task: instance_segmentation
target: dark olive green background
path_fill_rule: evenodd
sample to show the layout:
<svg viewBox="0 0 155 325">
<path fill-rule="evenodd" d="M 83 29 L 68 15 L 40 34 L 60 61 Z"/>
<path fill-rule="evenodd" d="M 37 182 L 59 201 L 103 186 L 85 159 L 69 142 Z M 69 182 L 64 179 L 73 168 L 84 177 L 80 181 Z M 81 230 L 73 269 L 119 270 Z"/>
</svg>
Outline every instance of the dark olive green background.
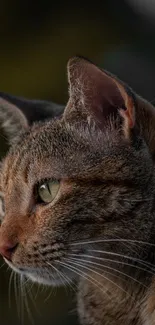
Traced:
<svg viewBox="0 0 155 325">
<path fill-rule="evenodd" d="M 62 103 L 66 103 L 68 96 L 66 70 L 66 64 L 69 57 L 76 54 L 83 55 L 96 62 L 102 67 L 116 74 L 147 99 L 155 100 L 155 24 L 150 20 L 134 11 L 122 0 L 105 0 L 101 2 L 94 1 L 90 2 L 71 2 L 73 3 L 46 0 L 37 2 L 16 0 L 1 0 L 0 5 L 0 90 L 10 93 L 31 98 L 47 99 Z M 68 290 L 60 289 L 56 291 L 38 289 L 35 285 L 33 292 L 36 308 L 29 298 L 28 302 L 35 325 L 55 325 L 76 324 L 77 318 L 75 311 L 75 305 L 76 301 L 72 292 Z M 20 296 L 15 299 L 14 280 L 12 280 L 9 304 L 9 282 L 10 272 L 4 265 L 0 270 L 0 325 L 6 325 L 33 324 L 26 311 L 23 316 L 24 321 L 18 317 L 17 309 L 21 309 L 21 300 Z M 7 150 L 1 133 L 0 141 L 1 145 L 0 152 L 3 156 Z"/>
</svg>

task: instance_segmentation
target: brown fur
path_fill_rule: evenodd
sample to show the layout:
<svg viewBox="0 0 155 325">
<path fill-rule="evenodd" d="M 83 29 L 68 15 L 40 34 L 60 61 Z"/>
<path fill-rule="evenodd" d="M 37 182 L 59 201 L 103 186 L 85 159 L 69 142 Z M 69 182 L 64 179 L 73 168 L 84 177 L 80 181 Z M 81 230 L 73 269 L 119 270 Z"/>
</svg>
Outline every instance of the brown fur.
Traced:
<svg viewBox="0 0 155 325">
<path fill-rule="evenodd" d="M 154 169 L 155 145 L 155 112 L 152 106 L 134 93 L 125 85 L 113 76 L 99 69 L 91 63 L 81 58 L 74 58 L 69 62 L 68 71 L 70 86 L 70 98 L 62 118 L 35 124 L 26 128 L 18 138 L 3 161 L 1 171 L 0 189 L 4 195 L 5 213 L 0 231 L 0 252 L 12 247 L 10 262 L 6 260 L 11 267 L 35 281 L 55 285 L 63 284 L 62 275 L 66 278 L 66 283 L 75 279 L 79 282 L 78 301 L 78 309 L 81 323 L 87 325 L 151 325 L 155 324 L 155 286 L 154 282 L 155 250 L 155 213 L 154 209 L 155 193 L 155 173 Z M 35 195 L 35 188 L 39 181 L 52 178 L 60 180 L 60 189 L 54 200 L 49 204 L 44 205 L 37 202 Z"/>
</svg>

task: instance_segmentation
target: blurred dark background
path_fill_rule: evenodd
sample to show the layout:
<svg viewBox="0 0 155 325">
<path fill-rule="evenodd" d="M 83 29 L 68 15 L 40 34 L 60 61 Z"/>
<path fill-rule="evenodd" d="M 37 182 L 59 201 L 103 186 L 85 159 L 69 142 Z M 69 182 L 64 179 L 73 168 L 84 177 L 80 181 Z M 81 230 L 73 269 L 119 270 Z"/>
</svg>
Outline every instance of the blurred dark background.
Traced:
<svg viewBox="0 0 155 325">
<path fill-rule="evenodd" d="M 68 97 L 67 89 L 66 66 L 67 61 L 72 55 L 80 54 L 94 61 L 101 67 L 110 71 L 126 82 L 137 92 L 150 101 L 155 102 L 155 2 L 151 0 L 106 0 L 98 2 L 75 2 L 43 1 L 1 0 L 0 7 L 0 91 L 30 98 L 46 99 L 65 104 Z M 25 302 L 24 310 L 28 309 L 28 304 L 33 321 L 26 311 L 22 313 L 22 299 L 18 290 L 19 285 L 15 278 L 9 281 L 10 272 L 1 260 L 0 277 L 0 324 L 6 325 L 21 324 L 48 325 L 77 324 L 77 316 L 75 310 L 76 300 L 73 292 L 63 289 L 54 290 L 50 289 L 44 290 L 35 286 L 32 293 L 28 288 L 28 296 L 34 295 L 26 299 L 24 293 L 22 295 Z M 1 139 L 1 157 L 4 153 L 5 149 Z M 18 309 L 23 316 L 18 317 Z"/>
</svg>

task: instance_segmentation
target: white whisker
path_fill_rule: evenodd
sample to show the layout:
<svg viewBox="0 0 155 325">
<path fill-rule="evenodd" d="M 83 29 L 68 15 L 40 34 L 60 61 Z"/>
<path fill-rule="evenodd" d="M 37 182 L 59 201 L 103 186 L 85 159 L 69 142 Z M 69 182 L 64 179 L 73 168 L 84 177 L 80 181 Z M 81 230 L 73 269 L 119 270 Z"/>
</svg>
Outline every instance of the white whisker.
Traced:
<svg viewBox="0 0 155 325">
<path fill-rule="evenodd" d="M 141 265 L 148 266 L 153 266 L 152 264 L 144 261 L 140 259 L 134 258 L 136 257 L 131 257 L 126 255 L 118 254 L 120 253 L 115 253 L 110 251 L 106 251 L 98 250 L 90 249 L 91 252 L 93 252 L 101 254 L 111 255 L 120 257 L 124 258 L 140 263 Z"/>
<path fill-rule="evenodd" d="M 14 272 L 13 274 L 14 276 L 13 275 L 14 287 L 15 298 L 17 309 L 18 317 L 20 320 L 20 310 L 18 301 L 19 299 L 18 298 L 18 294 L 17 279 L 17 275 L 18 277 L 17 273 Z"/>
<path fill-rule="evenodd" d="M 23 286 L 23 281 L 22 283 L 23 279 L 23 277 L 21 274 L 19 279 L 20 283 L 20 318 L 21 324 L 24 324 L 24 301 Z"/>
<path fill-rule="evenodd" d="M 141 241 L 135 240 L 124 239 L 120 239 L 116 238 L 118 239 L 101 239 L 93 240 L 89 240 L 78 242 L 71 243 L 70 246 L 83 245 L 99 243 L 106 242 L 104 243 L 109 242 L 127 242 L 127 243 L 129 242 L 135 244 L 140 243 L 138 244 L 153 246 L 154 248 L 155 244 Z"/>
<path fill-rule="evenodd" d="M 29 296 L 29 298 L 30 298 L 35 309 L 38 315 L 40 316 L 40 313 L 36 305 L 35 300 L 32 293 L 32 290 L 34 286 L 34 284 L 35 283 L 31 282 L 31 287 L 30 285 L 27 291 L 27 284 L 28 284 L 30 283 L 26 280 L 23 284 L 25 288 L 24 287 L 25 291 L 25 295 Z"/>
<path fill-rule="evenodd" d="M 76 267 L 74 267 L 74 266 L 61 261 L 56 260 L 54 261 L 60 264 L 68 269 L 77 275 L 83 278 L 88 281 L 94 285 L 105 294 L 105 293 L 107 294 L 106 290 L 103 290 L 103 287 L 101 283 L 86 273 L 82 271 Z"/>
<path fill-rule="evenodd" d="M 23 285 L 22 292 L 23 290 L 23 295 L 25 299 L 24 300 L 26 309 L 30 320 L 32 324 L 34 324 L 34 320 L 29 306 L 28 301 L 27 295 L 26 292 L 25 288 Z"/>
<path fill-rule="evenodd" d="M 82 257 L 91 258 L 102 261 L 108 261 L 110 262 L 119 264 L 128 266 L 138 269 L 142 271 L 144 271 L 153 275 L 155 275 L 155 273 L 147 269 L 137 266 L 133 264 L 128 263 L 121 261 L 119 261 L 107 258 L 98 257 L 93 255 L 85 254 L 76 254 L 70 253 L 67 255 L 75 257 Z M 154 270 L 155 272 L 155 269 L 151 269 Z"/>
<path fill-rule="evenodd" d="M 4 267 L 6 265 L 5 261 L 0 267 L 0 269 Z"/>
<path fill-rule="evenodd" d="M 114 271 L 134 281 L 135 282 L 136 282 L 140 285 L 146 288 L 148 287 L 136 279 L 125 273 L 121 271 L 111 267 L 110 266 L 102 265 L 103 267 Z M 88 263 L 93 265 L 93 264 L 101 266 L 101 264 L 95 262 L 87 261 L 83 259 L 79 259 L 81 260 L 78 259 L 79 262 L 81 261 L 88 262 Z M 70 259 L 74 261 L 74 260 L 78 261 L 77 260 L 76 258 L 72 258 Z"/>
<path fill-rule="evenodd" d="M 14 273 L 14 271 L 12 270 L 10 275 L 9 284 L 9 308 L 11 308 L 11 288 L 12 280 Z"/>
<path fill-rule="evenodd" d="M 129 250 L 135 254 L 135 244 L 129 242 L 129 244 L 125 242 L 121 242 L 123 246 L 128 248 Z M 139 247 L 141 250 L 141 248 L 140 244 L 137 244 L 136 242 L 136 247 Z M 122 238 L 121 237 L 117 235 L 117 237 L 120 241 Z M 143 247 L 143 252 L 145 250 Z M 129 245 L 130 243 L 130 247 Z M 132 246 L 133 244 L 133 248 Z"/>
<path fill-rule="evenodd" d="M 79 263 L 71 261 L 72 260 L 68 260 L 74 265 L 80 266 L 87 270 L 92 272 L 108 281 L 111 283 L 119 289 L 125 293 L 129 296 L 131 297 L 131 295 L 129 293 L 116 283 L 110 279 L 108 278 L 104 275 L 99 273 L 100 272 L 95 271 L 92 269 L 86 266 L 82 265 L 79 264 Z M 144 287 L 148 288 L 145 286 L 144 286 Z"/>
<path fill-rule="evenodd" d="M 82 262 L 86 264 L 89 263 L 87 264 L 92 264 L 94 268 L 96 268 L 98 270 L 108 274 L 113 276 L 114 277 L 115 277 L 126 283 L 127 281 L 120 276 L 115 274 L 112 272 L 105 270 L 103 270 L 104 266 L 104 265 L 94 262 L 86 260 L 80 258 L 80 259 L 73 258 L 73 260 L 80 262 L 82 261 Z M 72 258 L 71 259 L 72 261 Z M 113 268 L 112 269 L 113 271 Z"/>
<path fill-rule="evenodd" d="M 66 282 L 70 288 L 71 287 L 75 292 L 74 286 L 73 288 L 68 277 L 65 275 L 63 273 L 50 263 L 49 262 L 45 262 L 52 267 L 60 277 L 60 279 L 63 279 L 61 280 L 65 287 L 66 289 Z M 64 279 L 65 282 L 63 282 Z"/>
</svg>

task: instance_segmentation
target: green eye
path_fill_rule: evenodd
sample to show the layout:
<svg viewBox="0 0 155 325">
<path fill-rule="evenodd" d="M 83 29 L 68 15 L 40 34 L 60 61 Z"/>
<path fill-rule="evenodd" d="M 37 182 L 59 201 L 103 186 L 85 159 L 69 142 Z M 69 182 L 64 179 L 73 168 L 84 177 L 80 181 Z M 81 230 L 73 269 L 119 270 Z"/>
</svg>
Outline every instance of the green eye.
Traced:
<svg viewBox="0 0 155 325">
<path fill-rule="evenodd" d="M 49 203 L 53 201 L 53 200 L 56 196 L 58 192 L 60 185 L 59 181 L 54 180 L 50 180 L 46 182 L 45 182 L 40 185 L 39 184 L 38 191 L 38 195 L 40 200 L 45 203 Z"/>
</svg>

